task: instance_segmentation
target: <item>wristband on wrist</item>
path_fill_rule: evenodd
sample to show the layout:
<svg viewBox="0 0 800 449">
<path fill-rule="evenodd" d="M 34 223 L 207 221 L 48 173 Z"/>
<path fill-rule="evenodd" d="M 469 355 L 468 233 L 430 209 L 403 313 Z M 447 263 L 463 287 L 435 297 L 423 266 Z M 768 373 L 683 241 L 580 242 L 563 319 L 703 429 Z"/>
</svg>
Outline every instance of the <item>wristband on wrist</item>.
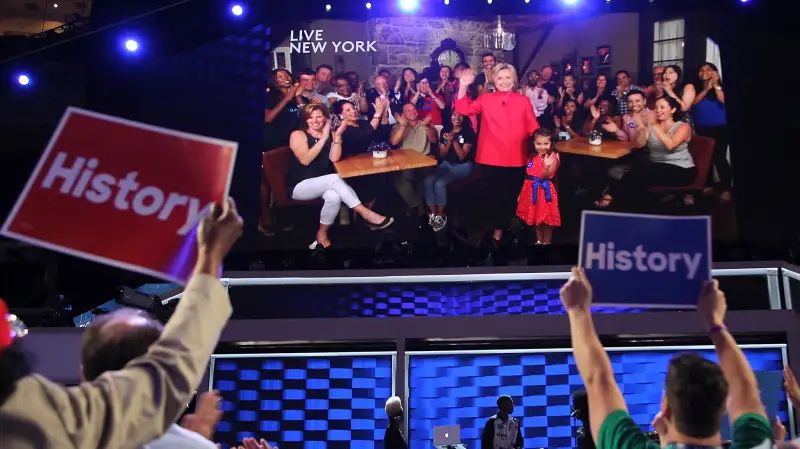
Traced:
<svg viewBox="0 0 800 449">
<path fill-rule="evenodd" d="M 720 325 L 713 326 L 709 331 L 710 336 L 712 334 L 718 333 L 725 332 L 728 330 L 726 326 L 724 324 L 720 324 Z"/>
</svg>

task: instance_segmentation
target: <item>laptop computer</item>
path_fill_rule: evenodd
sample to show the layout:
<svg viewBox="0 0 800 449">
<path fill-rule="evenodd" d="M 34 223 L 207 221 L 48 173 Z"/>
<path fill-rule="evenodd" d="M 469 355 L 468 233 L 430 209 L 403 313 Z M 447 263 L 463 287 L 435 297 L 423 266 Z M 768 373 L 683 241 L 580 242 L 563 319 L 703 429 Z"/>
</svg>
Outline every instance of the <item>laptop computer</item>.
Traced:
<svg viewBox="0 0 800 449">
<path fill-rule="evenodd" d="M 433 430 L 433 445 L 436 447 L 443 447 L 460 445 L 461 441 L 460 436 L 460 425 L 451 425 L 449 426 L 436 426 Z"/>
</svg>

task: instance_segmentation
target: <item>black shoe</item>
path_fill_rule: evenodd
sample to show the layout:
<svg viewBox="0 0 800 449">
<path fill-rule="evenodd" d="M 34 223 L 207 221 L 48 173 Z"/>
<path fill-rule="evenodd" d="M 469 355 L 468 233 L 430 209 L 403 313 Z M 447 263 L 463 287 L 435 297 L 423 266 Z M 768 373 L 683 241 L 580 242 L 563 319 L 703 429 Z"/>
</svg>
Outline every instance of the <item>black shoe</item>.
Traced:
<svg viewBox="0 0 800 449">
<path fill-rule="evenodd" d="M 371 229 L 372 231 L 376 231 L 385 229 L 392 225 L 394 221 L 393 217 L 386 217 L 381 223 L 377 224 L 366 223 L 367 227 Z"/>
</svg>

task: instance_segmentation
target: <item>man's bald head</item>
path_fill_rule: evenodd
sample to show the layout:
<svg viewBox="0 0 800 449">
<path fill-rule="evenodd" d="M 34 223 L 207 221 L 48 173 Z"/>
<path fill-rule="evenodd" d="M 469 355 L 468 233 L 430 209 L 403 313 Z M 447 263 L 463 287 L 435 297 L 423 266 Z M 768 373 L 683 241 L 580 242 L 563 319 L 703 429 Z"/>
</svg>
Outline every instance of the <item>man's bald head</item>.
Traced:
<svg viewBox="0 0 800 449">
<path fill-rule="evenodd" d="M 84 332 L 82 340 L 82 368 L 84 377 L 88 381 L 92 381 L 107 371 L 113 371 L 121 369 L 130 361 L 145 354 L 153 343 L 159 339 L 164 326 L 144 311 L 133 309 L 121 309 L 108 314 L 96 317 Z"/>
</svg>

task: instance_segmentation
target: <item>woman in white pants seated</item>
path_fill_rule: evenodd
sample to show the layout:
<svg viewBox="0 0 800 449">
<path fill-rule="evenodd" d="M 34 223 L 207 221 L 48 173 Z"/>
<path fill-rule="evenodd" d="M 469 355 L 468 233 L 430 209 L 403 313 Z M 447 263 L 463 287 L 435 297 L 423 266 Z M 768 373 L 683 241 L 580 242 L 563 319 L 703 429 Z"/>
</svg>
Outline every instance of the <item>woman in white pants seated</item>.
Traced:
<svg viewBox="0 0 800 449">
<path fill-rule="evenodd" d="M 332 164 L 341 158 L 342 133 L 346 127 L 342 126 L 335 133 L 331 132 L 330 116 L 327 108 L 319 104 L 309 104 L 301 108 L 299 120 L 300 128 L 290 134 L 290 146 L 293 156 L 290 160 L 287 176 L 287 191 L 292 193 L 292 199 L 305 201 L 321 198 L 325 201 L 320 214 L 320 224 L 315 243 L 327 249 L 331 244 L 328 235 L 328 229 L 338 214 L 342 202 L 363 218 L 370 229 L 375 230 L 385 229 L 394 222 L 393 218 L 377 214 L 363 205 L 351 187 L 337 175 Z"/>
</svg>

